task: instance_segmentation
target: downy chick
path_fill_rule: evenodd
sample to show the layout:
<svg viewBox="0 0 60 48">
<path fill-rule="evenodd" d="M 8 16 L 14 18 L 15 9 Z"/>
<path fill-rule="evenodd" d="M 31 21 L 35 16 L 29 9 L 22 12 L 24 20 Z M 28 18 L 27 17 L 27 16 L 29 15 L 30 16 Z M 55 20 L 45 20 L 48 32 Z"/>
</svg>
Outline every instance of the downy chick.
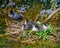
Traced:
<svg viewBox="0 0 60 48">
<path fill-rule="evenodd" d="M 23 15 L 22 14 L 18 14 L 13 11 L 11 10 L 13 9 L 11 9 L 8 15 L 11 19 L 16 20 L 22 20 L 23 16 L 22 18 Z"/>
<path fill-rule="evenodd" d="M 28 21 L 27 18 L 21 28 L 22 31 L 27 30 L 37 31 L 41 30 L 45 30 L 47 27 L 43 24 L 40 25 L 42 26 L 38 26 L 35 22 L 32 21 Z"/>
</svg>

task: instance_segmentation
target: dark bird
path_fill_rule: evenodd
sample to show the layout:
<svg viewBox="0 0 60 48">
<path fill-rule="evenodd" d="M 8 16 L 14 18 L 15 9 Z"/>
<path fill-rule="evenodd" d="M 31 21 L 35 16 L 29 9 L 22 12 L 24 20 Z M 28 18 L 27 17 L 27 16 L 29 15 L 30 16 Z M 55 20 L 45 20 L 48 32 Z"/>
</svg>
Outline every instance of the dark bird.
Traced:
<svg viewBox="0 0 60 48">
<path fill-rule="evenodd" d="M 16 20 L 22 20 L 23 19 L 23 15 L 19 13 L 20 14 L 18 14 L 13 11 L 11 9 L 8 15 L 11 19 Z"/>
</svg>

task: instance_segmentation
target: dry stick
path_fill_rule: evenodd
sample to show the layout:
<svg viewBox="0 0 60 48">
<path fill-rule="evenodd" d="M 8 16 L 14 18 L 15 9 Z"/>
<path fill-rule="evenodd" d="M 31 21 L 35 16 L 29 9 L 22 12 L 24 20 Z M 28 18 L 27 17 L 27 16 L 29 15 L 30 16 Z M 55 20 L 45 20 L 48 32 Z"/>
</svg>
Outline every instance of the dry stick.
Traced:
<svg viewBox="0 0 60 48">
<path fill-rule="evenodd" d="M 36 22 L 38 18 L 40 15 L 41 14 L 37 14 L 35 19 L 34 22 Z M 43 8 L 43 3 L 42 6 Z M 41 9 L 42 9 L 42 8 L 41 7 Z"/>
<path fill-rule="evenodd" d="M 50 14 L 42 23 L 44 23 L 48 21 L 53 15 L 59 11 L 60 11 L 60 8 L 57 9 Z M 37 14 L 36 18 L 35 18 L 34 22 L 36 22 L 38 18 L 40 15 L 41 14 Z"/>
<path fill-rule="evenodd" d="M 50 14 L 42 23 L 44 23 L 48 21 L 53 15 L 59 11 L 60 11 L 60 8 L 57 9 Z"/>
<path fill-rule="evenodd" d="M 37 14 L 35 19 L 34 22 L 36 22 L 38 18 L 40 15 L 41 14 Z"/>
<path fill-rule="evenodd" d="M 9 25 L 7 19 L 5 19 L 6 25 L 8 26 Z"/>
<path fill-rule="evenodd" d="M 8 20 L 9 25 L 11 25 L 11 21 Z"/>
</svg>

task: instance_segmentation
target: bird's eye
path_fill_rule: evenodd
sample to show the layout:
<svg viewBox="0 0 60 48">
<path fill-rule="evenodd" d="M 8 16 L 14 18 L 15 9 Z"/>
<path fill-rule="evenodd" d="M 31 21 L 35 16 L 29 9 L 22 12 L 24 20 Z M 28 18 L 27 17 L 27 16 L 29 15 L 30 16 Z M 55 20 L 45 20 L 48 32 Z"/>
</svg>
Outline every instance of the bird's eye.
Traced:
<svg viewBox="0 0 60 48">
<path fill-rule="evenodd" d="M 24 11 L 23 9 L 22 11 Z"/>
</svg>

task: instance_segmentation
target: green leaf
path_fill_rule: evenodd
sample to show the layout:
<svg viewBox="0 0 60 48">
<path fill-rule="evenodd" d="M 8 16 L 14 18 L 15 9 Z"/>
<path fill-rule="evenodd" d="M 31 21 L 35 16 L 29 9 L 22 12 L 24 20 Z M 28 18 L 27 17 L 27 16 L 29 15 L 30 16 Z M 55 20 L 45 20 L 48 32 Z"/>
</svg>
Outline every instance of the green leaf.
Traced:
<svg viewBox="0 0 60 48">
<path fill-rule="evenodd" d="M 26 34 L 27 33 L 23 32 L 20 38 L 23 39 L 25 38 Z"/>
</svg>

